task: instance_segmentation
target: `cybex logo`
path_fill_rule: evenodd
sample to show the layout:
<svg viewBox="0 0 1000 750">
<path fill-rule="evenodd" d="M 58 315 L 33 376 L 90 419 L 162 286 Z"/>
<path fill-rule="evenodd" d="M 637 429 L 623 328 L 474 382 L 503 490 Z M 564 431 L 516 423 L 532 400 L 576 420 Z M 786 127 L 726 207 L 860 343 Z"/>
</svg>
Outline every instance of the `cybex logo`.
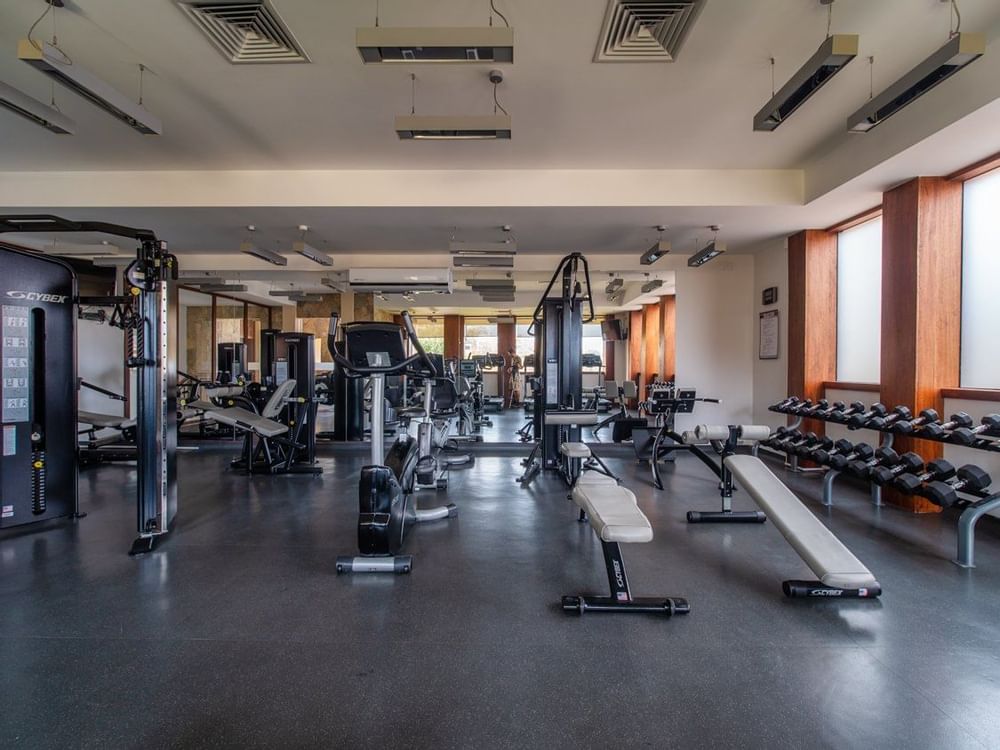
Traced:
<svg viewBox="0 0 1000 750">
<path fill-rule="evenodd" d="M 842 596 L 843 592 L 841 590 L 827 589 L 818 589 L 810 591 L 810 596 L 823 597 L 838 597 Z"/>
<path fill-rule="evenodd" d="M 625 584 L 624 579 L 619 562 L 617 560 L 613 560 L 613 565 L 616 582 L 618 586 L 623 588 Z"/>
<path fill-rule="evenodd" d="M 13 290 L 6 292 L 7 297 L 22 300 L 61 304 L 65 303 L 70 298 L 66 295 L 57 295 L 44 293 Z"/>
</svg>

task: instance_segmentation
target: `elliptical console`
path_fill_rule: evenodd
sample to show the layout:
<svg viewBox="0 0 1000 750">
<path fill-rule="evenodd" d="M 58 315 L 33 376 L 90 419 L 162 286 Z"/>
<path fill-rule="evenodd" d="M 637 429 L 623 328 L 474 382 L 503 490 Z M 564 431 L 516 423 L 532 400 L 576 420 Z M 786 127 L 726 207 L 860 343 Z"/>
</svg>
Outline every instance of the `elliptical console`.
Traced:
<svg viewBox="0 0 1000 750">
<path fill-rule="evenodd" d="M 360 556 L 339 556 L 336 563 L 337 572 L 382 572 L 409 573 L 412 567 L 412 556 L 399 554 L 407 533 L 413 524 L 457 516 L 455 504 L 420 510 L 412 498 L 419 451 L 417 441 L 405 432 L 400 434 L 386 457 L 384 449 L 385 376 L 406 374 L 430 378 L 437 377 L 436 368 L 420 343 L 409 315 L 403 312 L 403 326 L 392 323 L 358 322 L 342 325 L 343 339 L 341 347 L 336 345 L 339 317 L 331 314 L 327 343 L 334 360 L 351 377 L 369 377 L 371 386 L 371 464 L 362 468 L 359 486 L 358 540 Z M 416 352 L 407 358 L 405 351 L 408 339 Z"/>
</svg>

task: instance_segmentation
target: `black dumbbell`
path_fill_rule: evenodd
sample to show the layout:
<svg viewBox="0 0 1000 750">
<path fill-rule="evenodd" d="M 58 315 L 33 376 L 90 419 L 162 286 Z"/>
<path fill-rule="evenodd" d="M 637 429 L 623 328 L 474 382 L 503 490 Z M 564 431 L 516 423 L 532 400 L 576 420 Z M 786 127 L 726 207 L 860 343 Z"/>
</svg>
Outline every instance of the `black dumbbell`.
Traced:
<svg viewBox="0 0 1000 750">
<path fill-rule="evenodd" d="M 838 423 L 845 424 L 851 416 L 867 411 L 866 405 L 861 402 L 856 401 L 851 403 L 847 408 L 839 412 L 836 412 L 828 417 L 828 421 L 833 421 Z"/>
<path fill-rule="evenodd" d="M 977 435 L 983 434 L 1000 435 L 1000 414 L 990 414 L 983 417 L 980 425 L 974 428 L 964 427 L 960 427 L 952 431 L 949 437 L 949 441 L 962 445 L 969 446 L 974 443 Z"/>
<path fill-rule="evenodd" d="M 964 412 L 959 412 L 952 415 L 948 422 L 941 423 L 939 422 L 929 423 L 919 430 L 915 437 L 933 439 L 942 439 L 946 432 L 961 428 L 967 428 L 972 427 L 973 423 L 971 416 Z"/>
<path fill-rule="evenodd" d="M 932 409 L 925 409 L 920 412 L 920 416 L 913 419 L 897 421 L 891 425 L 891 431 L 901 434 L 910 434 L 916 429 L 930 423 L 935 423 L 940 420 L 940 416 L 936 410 Z"/>
<path fill-rule="evenodd" d="M 880 448 L 875 451 L 874 456 L 870 457 L 866 460 L 854 460 L 849 463 L 846 468 L 847 472 L 853 476 L 860 478 L 864 478 L 868 476 L 873 469 L 878 466 L 896 464 L 899 460 L 899 456 L 897 452 L 891 448 Z"/>
<path fill-rule="evenodd" d="M 786 443 L 782 449 L 787 453 L 791 455 L 797 455 L 800 448 L 811 446 L 815 444 L 819 439 L 815 433 L 807 432 L 802 435 L 799 439 Z"/>
<path fill-rule="evenodd" d="M 924 471 L 918 474 L 908 473 L 901 474 L 893 482 L 893 487 L 906 494 L 915 494 L 923 484 L 935 480 L 943 480 L 954 476 L 955 470 L 952 464 L 944 459 L 935 459 L 926 464 Z"/>
<path fill-rule="evenodd" d="M 912 473 L 920 471 L 924 465 L 922 457 L 914 452 L 907 452 L 900 456 L 897 464 L 877 466 L 870 471 L 870 478 L 873 483 L 877 485 L 882 486 L 889 484 L 895 477 L 905 473 Z"/>
<path fill-rule="evenodd" d="M 847 453 L 854 449 L 854 445 L 849 440 L 841 439 L 833 443 L 832 440 L 830 445 L 819 448 L 810 453 L 809 458 L 818 463 L 824 465 L 829 464 L 832 456 L 838 454 Z"/>
<path fill-rule="evenodd" d="M 811 407 L 800 412 L 804 416 L 812 416 L 819 412 L 829 408 L 829 402 L 825 399 L 820 399 L 813 403 Z"/>
<path fill-rule="evenodd" d="M 834 441 L 830 438 L 823 435 L 808 443 L 797 446 L 792 452 L 796 455 L 805 458 L 811 458 L 815 453 L 832 447 Z"/>
<path fill-rule="evenodd" d="M 822 410 L 813 413 L 812 416 L 818 419 L 827 420 L 837 413 L 841 412 L 847 408 L 843 402 L 835 401 L 826 408 Z"/>
<path fill-rule="evenodd" d="M 790 396 L 782 401 L 770 407 L 770 411 L 783 412 L 787 412 L 792 407 L 799 403 L 800 399 L 795 396 Z"/>
<path fill-rule="evenodd" d="M 865 461 L 874 456 L 875 452 L 871 445 L 865 443 L 858 443 L 851 452 L 844 454 L 838 454 L 831 457 L 830 462 L 831 468 L 838 471 L 843 471 L 851 460 L 856 459 Z"/>
<path fill-rule="evenodd" d="M 874 418 L 883 416 L 887 414 L 888 410 L 882 403 L 876 403 L 867 410 L 861 413 L 856 413 L 849 417 L 847 423 L 848 429 L 860 429 L 865 426 L 868 422 Z"/>
<path fill-rule="evenodd" d="M 895 423 L 899 421 L 907 421 L 912 419 L 913 415 L 910 409 L 904 406 L 896 406 L 889 415 L 873 417 L 866 425 L 869 428 L 881 431 L 891 427 Z"/>
<path fill-rule="evenodd" d="M 957 481 L 952 482 L 936 481 L 929 482 L 919 490 L 919 494 L 935 504 L 945 508 L 953 506 L 959 501 L 957 492 L 965 492 L 972 493 L 985 490 L 993 483 L 989 474 L 979 466 L 968 464 L 957 470 Z"/>
<path fill-rule="evenodd" d="M 789 413 L 798 416 L 802 416 L 811 409 L 813 408 L 814 402 L 808 398 L 800 401 L 789 410 Z"/>
</svg>

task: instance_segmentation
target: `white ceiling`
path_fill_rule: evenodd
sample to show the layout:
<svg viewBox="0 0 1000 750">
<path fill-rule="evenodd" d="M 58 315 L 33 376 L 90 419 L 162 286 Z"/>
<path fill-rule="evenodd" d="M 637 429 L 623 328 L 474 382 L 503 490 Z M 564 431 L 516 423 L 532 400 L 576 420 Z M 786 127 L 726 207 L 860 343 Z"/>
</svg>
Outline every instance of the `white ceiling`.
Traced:
<svg viewBox="0 0 1000 750">
<path fill-rule="evenodd" d="M 19 146 L 0 150 L 0 169 L 33 170 L 113 169 L 522 168 L 782 168 L 799 166 L 816 147 L 842 128 L 844 119 L 868 97 L 869 73 L 864 56 L 876 55 L 875 87 L 887 84 L 946 41 L 951 10 L 938 0 L 837 0 L 832 31 L 861 33 L 861 55 L 775 134 L 753 133 L 750 121 L 771 94 L 769 58 L 775 56 L 778 87 L 814 51 L 826 33 L 826 9 L 816 0 L 709 0 L 675 64 L 591 64 L 606 0 L 500 0 L 499 5 L 515 28 L 516 54 L 500 92 L 515 121 L 511 142 L 429 143 L 400 142 L 393 133 L 393 117 L 410 110 L 409 68 L 363 65 L 354 45 L 354 28 L 373 24 L 375 0 L 274 0 L 274 4 L 311 57 L 313 64 L 240 66 L 227 63 L 171 0 L 70 0 L 58 16 L 59 43 L 72 59 L 130 94 L 137 89 L 137 64 L 147 64 L 144 104 L 164 121 L 163 137 L 139 136 L 71 93 L 57 90 L 58 106 L 80 125 L 76 137 L 59 138 L 9 115 L 0 119 L 3 136 Z M 417 113 L 484 113 L 492 111 L 491 88 L 485 78 L 489 66 L 418 66 Z M 49 97 L 49 82 L 13 55 L 16 43 L 44 7 L 43 0 L 23 0 L 0 7 L 0 65 L 0 78 L 43 100 Z M 488 0 L 381 0 L 382 25 L 482 25 L 488 21 Z M 997 0 L 961 0 L 964 30 L 985 29 L 1000 20 Z M 52 27 L 46 18 L 35 34 L 49 36 Z"/>
<path fill-rule="evenodd" d="M 496 0 L 515 28 L 516 52 L 500 94 L 515 123 L 511 142 L 399 142 L 392 130 L 393 117 L 410 110 L 409 67 L 363 66 L 354 45 L 354 29 L 373 23 L 375 0 L 271 0 L 313 60 L 312 64 L 234 66 L 226 62 L 171 0 L 69 0 L 57 16 L 59 43 L 72 59 L 126 92 L 135 91 L 138 62 L 147 65 L 144 102 L 165 123 L 163 137 L 141 136 L 69 92 L 56 88 L 58 106 L 78 123 L 77 136 L 56 136 L 0 110 L 0 213 L 45 212 L 151 228 L 168 241 L 186 268 L 228 271 L 227 278 L 261 284 L 262 293 L 300 274 L 303 287 L 317 289 L 324 270 L 297 257 L 283 271 L 237 253 L 247 224 L 256 224 L 258 243 L 286 253 L 301 223 L 311 226 L 310 243 L 334 256 L 335 268 L 445 266 L 448 239 L 497 240 L 500 224 L 513 224 L 519 253 L 515 275 L 525 295 L 538 296 L 536 274 L 572 250 L 595 255 L 600 273 L 637 268 L 637 256 L 657 239 L 656 224 L 666 224 L 676 257 L 688 254 L 711 237 L 706 225 L 717 224 L 732 253 L 753 252 L 800 228 L 828 226 L 878 203 L 882 190 L 917 174 L 945 174 L 1000 149 L 1000 1 L 960 0 L 964 30 L 987 33 L 987 56 L 865 137 L 845 138 L 844 119 L 869 96 L 869 54 L 876 58 L 873 74 L 876 93 L 946 41 L 951 7 L 940 0 L 835 0 L 832 31 L 861 34 L 861 55 L 775 133 L 753 133 L 750 122 L 771 93 L 769 57 L 774 56 L 777 87 L 814 51 L 826 32 L 826 8 L 816 0 L 709 0 L 675 64 L 592 64 L 606 0 Z M 493 110 L 486 66 L 417 66 L 417 113 L 485 113 Z M 0 3 L 0 79 L 46 101 L 50 83 L 14 56 L 15 44 L 45 7 L 43 0 Z M 488 0 L 380 0 L 383 26 L 482 25 L 488 20 Z M 470 295 L 449 299 L 452 310 L 474 309 Z M 52 34 L 47 18 L 35 36 Z M 23 237 L 25 244 L 52 239 Z"/>
</svg>

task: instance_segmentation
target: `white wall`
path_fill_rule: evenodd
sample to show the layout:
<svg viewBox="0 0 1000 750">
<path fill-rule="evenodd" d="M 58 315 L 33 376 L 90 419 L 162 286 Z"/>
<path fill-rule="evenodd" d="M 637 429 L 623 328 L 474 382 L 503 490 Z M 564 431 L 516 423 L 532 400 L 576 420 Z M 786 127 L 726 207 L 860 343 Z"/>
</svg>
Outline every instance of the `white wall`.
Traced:
<svg viewBox="0 0 1000 750">
<path fill-rule="evenodd" d="M 696 388 L 700 396 L 722 399 L 721 405 L 697 404 L 694 414 L 677 417 L 678 430 L 690 429 L 699 423 L 738 424 L 752 421 L 754 410 L 754 328 L 756 324 L 754 301 L 754 255 L 734 255 L 719 258 L 700 268 L 679 270 L 676 274 L 676 344 L 677 382 L 679 386 Z"/>
<path fill-rule="evenodd" d="M 84 320 L 78 320 L 78 376 L 88 382 L 119 394 L 124 394 L 124 346 L 123 331 L 105 324 Z M 79 396 L 79 406 L 81 410 L 118 416 L 123 414 L 124 403 L 110 398 L 85 388 L 81 388 Z"/>
<path fill-rule="evenodd" d="M 786 417 L 768 411 L 769 406 L 779 402 L 789 395 L 787 383 L 788 353 L 788 263 L 787 240 L 779 239 L 773 246 L 761 250 L 754 255 L 752 332 L 753 348 L 750 354 L 753 364 L 753 423 L 778 427 L 786 424 Z M 759 313 L 770 310 L 779 310 L 779 350 L 777 359 L 759 360 Z M 761 295 L 764 288 L 778 286 L 778 304 L 764 307 L 761 303 Z"/>
</svg>

